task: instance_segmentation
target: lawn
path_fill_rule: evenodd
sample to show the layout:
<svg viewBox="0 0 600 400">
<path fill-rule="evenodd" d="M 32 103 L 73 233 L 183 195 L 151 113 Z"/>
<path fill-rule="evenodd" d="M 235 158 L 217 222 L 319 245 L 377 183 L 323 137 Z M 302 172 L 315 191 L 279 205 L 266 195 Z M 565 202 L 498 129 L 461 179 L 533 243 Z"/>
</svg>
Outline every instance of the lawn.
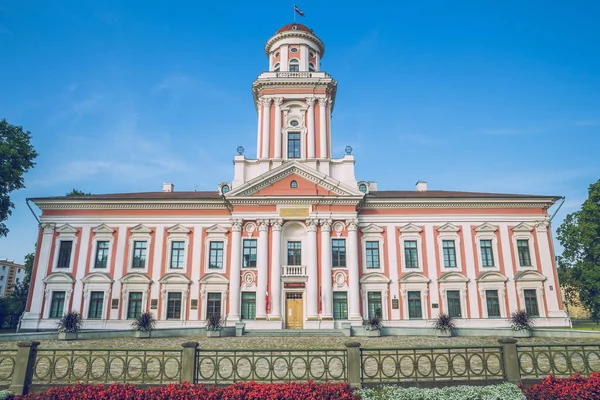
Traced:
<svg viewBox="0 0 600 400">
<path fill-rule="evenodd" d="M 580 330 L 587 330 L 600 331 L 600 324 L 594 323 L 596 322 L 586 321 L 577 321 L 573 320 L 572 322 L 573 328 L 571 329 Z"/>
</svg>

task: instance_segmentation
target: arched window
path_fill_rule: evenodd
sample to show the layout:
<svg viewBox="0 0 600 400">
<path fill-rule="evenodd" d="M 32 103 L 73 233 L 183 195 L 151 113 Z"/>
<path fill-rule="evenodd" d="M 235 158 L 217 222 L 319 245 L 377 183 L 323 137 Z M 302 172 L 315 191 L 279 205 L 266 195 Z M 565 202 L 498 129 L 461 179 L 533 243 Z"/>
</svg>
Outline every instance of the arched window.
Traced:
<svg viewBox="0 0 600 400">
<path fill-rule="evenodd" d="M 291 59 L 290 62 L 289 67 L 289 71 L 294 72 L 298 72 L 299 70 L 299 61 L 296 59 Z"/>
<path fill-rule="evenodd" d="M 314 72 L 315 71 L 315 67 L 313 63 L 309 63 L 309 70 L 310 72 Z"/>
<path fill-rule="evenodd" d="M 366 184 L 360 184 L 359 186 L 359 190 L 364 193 L 368 192 L 367 191 L 367 187 Z"/>
<path fill-rule="evenodd" d="M 280 64 L 278 63 L 276 63 L 273 68 L 273 69 L 275 72 L 279 72 L 280 70 Z"/>
<path fill-rule="evenodd" d="M 296 180 L 292 180 L 290 184 L 290 187 L 294 189 L 297 188 L 298 188 L 298 184 Z"/>
</svg>

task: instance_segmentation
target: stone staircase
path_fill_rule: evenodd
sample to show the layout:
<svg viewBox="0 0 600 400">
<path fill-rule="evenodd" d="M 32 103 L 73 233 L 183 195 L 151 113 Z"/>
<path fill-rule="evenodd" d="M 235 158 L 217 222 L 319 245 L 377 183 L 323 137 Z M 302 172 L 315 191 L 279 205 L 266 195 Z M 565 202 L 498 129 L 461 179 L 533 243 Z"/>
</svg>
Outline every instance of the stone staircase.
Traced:
<svg viewBox="0 0 600 400">
<path fill-rule="evenodd" d="M 287 330 L 283 329 L 271 330 L 262 330 L 254 329 L 252 330 L 244 330 L 244 336 L 253 337 L 300 337 L 323 336 L 343 336 L 342 329 L 319 329 Z"/>
</svg>

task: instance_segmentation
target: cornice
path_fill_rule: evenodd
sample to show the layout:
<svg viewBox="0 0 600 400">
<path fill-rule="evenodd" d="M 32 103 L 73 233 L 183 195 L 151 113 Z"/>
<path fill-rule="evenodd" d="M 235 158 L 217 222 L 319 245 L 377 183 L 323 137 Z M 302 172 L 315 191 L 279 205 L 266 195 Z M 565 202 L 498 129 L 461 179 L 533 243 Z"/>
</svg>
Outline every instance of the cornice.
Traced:
<svg viewBox="0 0 600 400">
<path fill-rule="evenodd" d="M 357 197 L 321 197 L 315 196 L 299 198 L 288 196 L 284 198 L 280 197 L 260 198 L 253 197 L 235 198 L 231 199 L 230 203 L 235 206 L 244 205 L 294 205 L 307 204 L 314 205 L 312 204 L 325 205 L 358 205 L 361 199 Z"/>
<path fill-rule="evenodd" d="M 365 209 L 406 208 L 422 208 L 426 209 L 443 208 L 475 208 L 479 209 L 484 208 L 537 208 L 547 208 L 550 204 L 545 201 L 541 201 L 537 202 L 533 201 L 505 201 L 492 202 L 488 199 L 480 201 L 475 200 L 463 201 L 449 201 L 446 199 L 441 200 L 431 199 L 427 201 L 416 201 L 412 199 L 389 199 L 388 201 L 380 200 L 376 202 L 367 200 L 361 208 Z"/>
<path fill-rule="evenodd" d="M 70 210 L 93 209 L 227 209 L 224 202 L 201 203 L 189 202 L 141 202 L 133 200 L 130 202 L 104 202 L 84 203 L 86 202 L 70 203 L 60 202 L 60 201 L 36 204 L 42 211 L 49 210 Z"/>
<path fill-rule="evenodd" d="M 286 31 L 277 33 L 268 40 L 265 46 L 265 53 L 268 58 L 270 51 L 271 47 L 278 41 L 284 38 L 290 37 L 294 37 L 306 39 L 311 41 L 315 43 L 319 47 L 320 57 L 323 58 L 325 51 L 325 47 L 323 42 L 315 34 L 304 31 L 298 30 L 294 30 L 292 31 Z"/>
</svg>

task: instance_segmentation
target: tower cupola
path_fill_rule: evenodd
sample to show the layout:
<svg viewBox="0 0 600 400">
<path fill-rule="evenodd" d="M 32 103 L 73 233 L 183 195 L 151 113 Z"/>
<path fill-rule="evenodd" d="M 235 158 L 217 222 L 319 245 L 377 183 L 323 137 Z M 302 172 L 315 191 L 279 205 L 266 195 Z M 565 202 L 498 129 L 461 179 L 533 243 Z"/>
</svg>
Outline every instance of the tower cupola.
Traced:
<svg viewBox="0 0 600 400">
<path fill-rule="evenodd" d="M 325 48 L 323 42 L 314 34 L 313 30 L 301 24 L 292 23 L 284 26 L 277 31 L 274 36 L 269 39 L 265 47 L 265 52 L 269 59 L 269 71 L 298 72 L 315 72 L 320 70 L 320 61 L 323 57 Z"/>
</svg>

